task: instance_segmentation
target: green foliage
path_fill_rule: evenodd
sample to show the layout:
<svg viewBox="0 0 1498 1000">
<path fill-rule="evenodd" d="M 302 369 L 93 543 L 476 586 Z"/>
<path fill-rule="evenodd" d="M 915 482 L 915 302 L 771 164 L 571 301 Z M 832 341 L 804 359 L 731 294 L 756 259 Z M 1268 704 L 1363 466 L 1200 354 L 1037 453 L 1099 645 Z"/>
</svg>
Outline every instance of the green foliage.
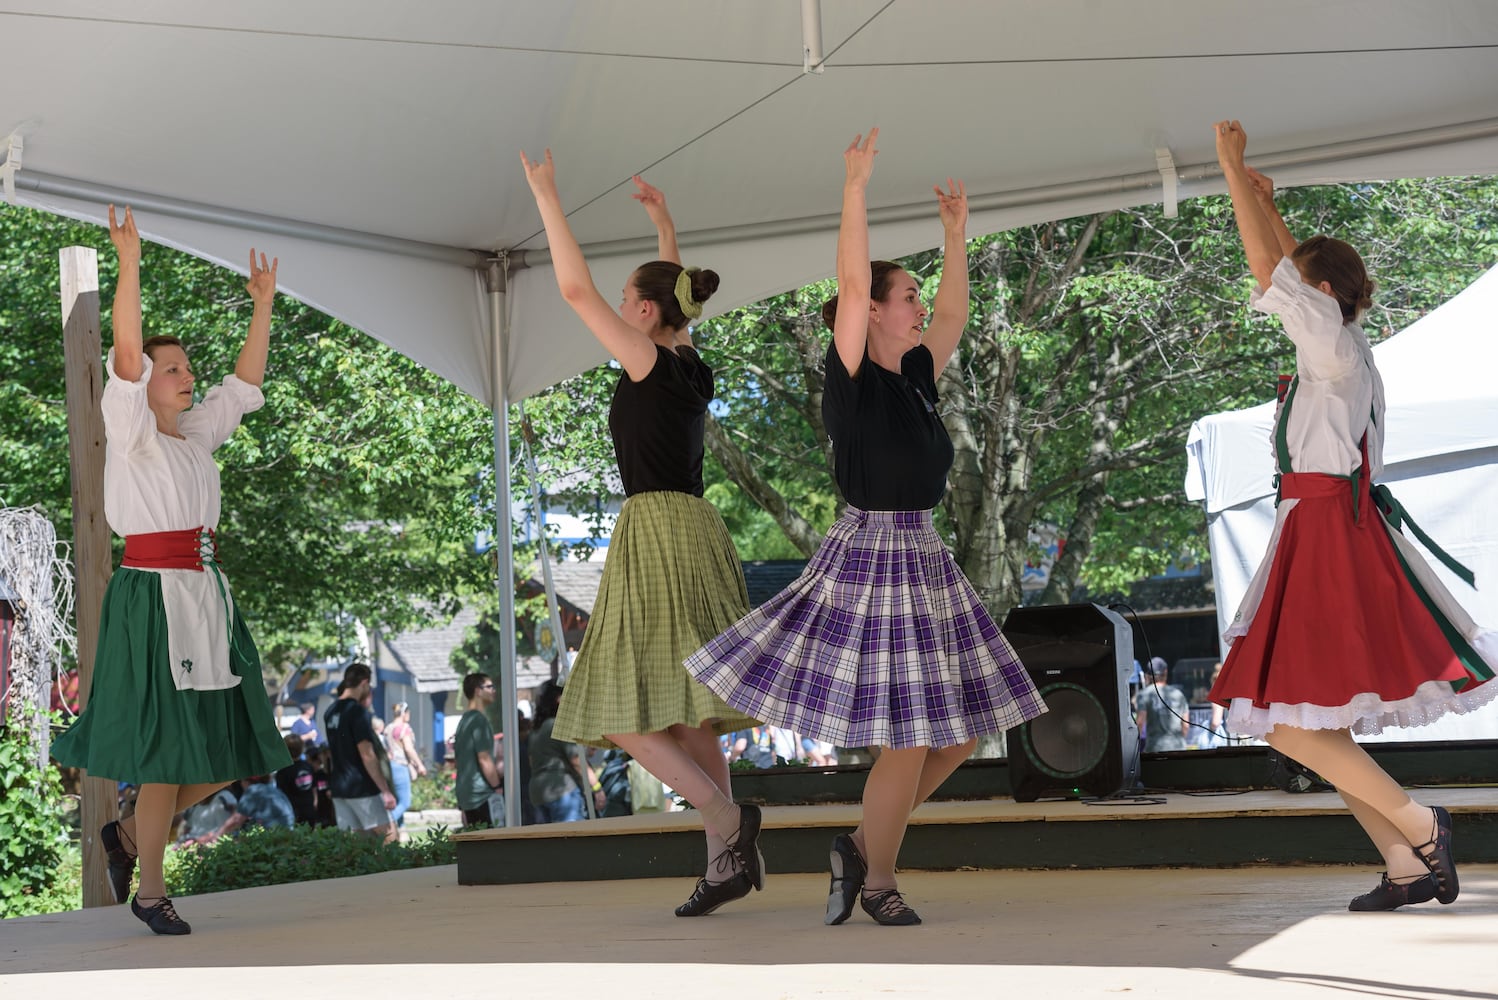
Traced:
<svg viewBox="0 0 1498 1000">
<path fill-rule="evenodd" d="M 165 875 L 168 893 L 179 896 L 456 863 L 455 850 L 444 827 L 432 830 L 409 842 L 386 844 L 361 832 L 299 826 L 291 828 L 250 827 L 236 835 L 205 846 L 192 846 L 168 852 Z"/>
<path fill-rule="evenodd" d="M 341 655 L 353 642 L 355 620 L 390 633 L 443 619 L 455 611 L 465 595 L 489 587 L 490 563 L 474 554 L 474 537 L 493 524 L 492 425 L 487 408 L 440 378 L 359 332 L 283 296 L 276 301 L 265 390 L 267 401 L 216 454 L 222 471 L 221 555 L 271 676 L 309 656 Z M 71 537 L 72 526 L 56 263 L 58 248 L 76 243 L 98 248 L 105 348 L 116 263 L 104 229 L 0 204 L 0 417 L 0 494 L 8 503 L 41 506 L 64 541 Z M 142 265 L 142 306 L 146 334 L 174 334 L 183 340 L 206 389 L 232 371 L 251 310 L 242 277 L 162 246 L 146 245 Z"/>
<path fill-rule="evenodd" d="M 439 809 L 457 809 L 455 790 L 456 770 L 451 766 L 445 765 L 429 771 L 426 777 L 412 777 L 411 788 L 412 798 L 410 810 L 418 812 Z"/>
<path fill-rule="evenodd" d="M 0 918 L 53 911 L 61 859 L 70 840 L 62 811 L 62 785 L 56 768 L 49 763 L 39 769 L 26 725 L 19 719 L 0 729 Z"/>
</svg>

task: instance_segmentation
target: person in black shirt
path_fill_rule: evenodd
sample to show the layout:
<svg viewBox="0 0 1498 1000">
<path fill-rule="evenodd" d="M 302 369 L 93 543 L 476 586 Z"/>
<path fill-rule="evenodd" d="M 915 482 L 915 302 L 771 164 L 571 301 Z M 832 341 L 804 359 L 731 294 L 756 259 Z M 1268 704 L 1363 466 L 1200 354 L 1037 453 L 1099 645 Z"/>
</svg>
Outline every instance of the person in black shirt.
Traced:
<svg viewBox="0 0 1498 1000">
<path fill-rule="evenodd" d="M 276 772 L 275 783 L 292 805 L 296 822 L 313 826 L 317 825 L 316 778 L 312 765 L 303 758 L 304 743 L 301 737 L 293 733 L 285 736 L 285 744 L 291 756 L 291 764 Z"/>
<path fill-rule="evenodd" d="M 390 842 L 395 839 L 396 829 L 389 812 L 395 805 L 394 795 L 382 772 L 369 710 L 362 703 L 371 686 L 372 672 L 368 665 L 354 662 L 346 670 L 339 696 L 324 713 L 324 732 L 332 759 L 330 785 L 338 826 L 343 829 L 361 830 Z"/>
<path fill-rule="evenodd" d="M 833 443 L 835 479 L 848 505 L 799 579 L 687 660 L 687 668 L 736 709 L 834 745 L 883 747 L 865 785 L 862 824 L 851 834 L 832 840 L 830 889 L 825 922 L 838 925 L 850 917 L 855 900 L 880 924 L 909 925 L 921 921 L 896 888 L 895 864 L 910 814 L 968 757 L 979 735 L 1003 731 L 1046 710 L 1028 675 L 932 526 L 931 510 L 943 497 L 954 451 L 938 411 L 937 377 L 953 355 L 968 318 L 965 187 L 958 181 L 936 191 L 945 238 L 943 274 L 929 325 L 917 280 L 893 262 L 869 261 L 866 192 L 874 161 L 877 128 L 848 147 L 837 255 L 838 294 L 822 310 L 834 340 L 827 354 L 823 416 Z"/>
<path fill-rule="evenodd" d="M 626 283 L 617 313 L 600 294 L 565 217 L 549 149 L 541 163 L 520 154 L 545 227 L 557 282 L 565 300 L 623 369 L 610 410 L 610 427 L 626 498 L 615 526 L 594 609 L 551 732 L 555 740 L 625 750 L 646 769 L 688 799 L 702 816 L 707 842 L 707 871 L 676 915 L 702 916 L 763 886 L 763 861 L 758 846 L 761 814 L 755 805 L 735 805 L 718 735 L 752 725 L 755 721 L 733 710 L 685 672 L 684 658 L 743 614 L 748 604 L 741 563 L 719 514 L 702 496 L 703 433 L 707 406 L 714 393 L 713 374 L 692 345 L 690 325 L 719 284 L 715 272 L 682 267 L 673 223 L 662 193 L 636 176 L 637 198 L 657 228 L 660 259 L 639 266 Z"/>
</svg>

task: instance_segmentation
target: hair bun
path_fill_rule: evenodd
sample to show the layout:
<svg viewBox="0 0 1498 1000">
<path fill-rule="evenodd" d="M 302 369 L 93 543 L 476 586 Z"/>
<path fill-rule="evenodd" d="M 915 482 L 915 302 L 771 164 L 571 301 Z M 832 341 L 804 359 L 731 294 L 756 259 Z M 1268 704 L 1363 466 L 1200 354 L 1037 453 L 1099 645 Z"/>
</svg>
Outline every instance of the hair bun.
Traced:
<svg viewBox="0 0 1498 1000">
<path fill-rule="evenodd" d="M 701 269 L 691 276 L 692 299 L 698 303 L 705 303 L 719 287 L 720 279 L 716 272 L 709 269 Z"/>
</svg>

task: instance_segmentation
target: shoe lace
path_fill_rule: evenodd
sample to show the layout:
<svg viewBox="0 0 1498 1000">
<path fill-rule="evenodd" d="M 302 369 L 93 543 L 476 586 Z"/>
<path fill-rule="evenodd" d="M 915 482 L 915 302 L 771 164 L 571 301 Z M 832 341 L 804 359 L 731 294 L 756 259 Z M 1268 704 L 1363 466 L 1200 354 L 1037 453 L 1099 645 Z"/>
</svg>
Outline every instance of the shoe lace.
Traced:
<svg viewBox="0 0 1498 1000">
<path fill-rule="evenodd" d="M 897 917 L 912 911 L 897 889 L 889 889 L 877 892 L 864 894 L 865 902 L 875 910 L 880 915 L 887 918 Z"/>
<path fill-rule="evenodd" d="M 172 900 L 168 897 L 160 897 L 154 904 L 144 907 L 152 916 L 159 915 L 163 916 L 170 922 L 181 922 L 180 916 L 176 913 Z"/>
<path fill-rule="evenodd" d="M 724 881 L 735 873 L 739 866 L 737 856 L 732 848 L 726 848 L 714 857 L 710 864 L 710 870 L 725 877 L 717 881 Z"/>
</svg>

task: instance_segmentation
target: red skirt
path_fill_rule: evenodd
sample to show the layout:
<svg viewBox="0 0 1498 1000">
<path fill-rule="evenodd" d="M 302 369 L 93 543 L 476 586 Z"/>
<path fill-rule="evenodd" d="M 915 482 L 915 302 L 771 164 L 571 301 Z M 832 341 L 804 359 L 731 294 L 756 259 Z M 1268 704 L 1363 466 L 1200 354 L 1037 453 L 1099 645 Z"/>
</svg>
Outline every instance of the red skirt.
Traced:
<svg viewBox="0 0 1498 1000">
<path fill-rule="evenodd" d="M 1332 709 L 1363 705 L 1373 717 L 1386 713 L 1391 705 L 1414 699 L 1422 684 L 1452 692 L 1477 685 L 1439 621 L 1410 580 L 1380 515 L 1365 492 L 1359 517 L 1353 513 L 1353 481 L 1336 476 L 1300 473 L 1281 477 L 1281 499 L 1298 501 L 1284 515 L 1262 597 L 1244 635 L 1235 640 L 1209 697 L 1225 706 L 1242 698 L 1258 710 L 1274 705 L 1320 706 Z M 1312 711 L 1305 717 L 1326 719 L 1326 727 L 1357 726 L 1352 714 Z M 1428 702 L 1433 688 L 1426 687 L 1420 694 Z"/>
</svg>

